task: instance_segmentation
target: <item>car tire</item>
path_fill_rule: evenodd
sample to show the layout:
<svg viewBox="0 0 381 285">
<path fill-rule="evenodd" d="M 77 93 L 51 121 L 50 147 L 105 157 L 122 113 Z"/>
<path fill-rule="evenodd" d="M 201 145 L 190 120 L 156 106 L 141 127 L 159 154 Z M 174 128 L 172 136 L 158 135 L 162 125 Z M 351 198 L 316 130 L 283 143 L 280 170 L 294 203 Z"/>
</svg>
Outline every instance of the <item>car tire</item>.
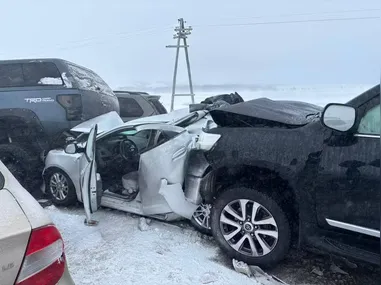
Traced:
<svg viewBox="0 0 381 285">
<path fill-rule="evenodd" d="M 54 205 L 59 206 L 69 206 L 74 205 L 77 201 L 77 196 L 75 187 L 72 181 L 68 175 L 63 171 L 54 167 L 53 169 L 48 169 L 45 178 L 45 182 L 46 192 L 49 197 Z M 53 185 L 57 185 L 56 187 Z"/>
<path fill-rule="evenodd" d="M 0 158 L 4 164 L 12 174 L 19 182 L 28 192 L 32 192 L 33 178 L 35 178 L 35 173 L 33 172 L 36 168 L 34 161 L 29 153 L 20 146 L 16 144 L 0 144 Z"/>
<path fill-rule="evenodd" d="M 290 246 L 291 234 L 289 222 L 284 212 L 275 200 L 263 193 L 250 188 L 240 187 L 228 189 L 216 198 L 211 216 L 212 234 L 219 245 L 228 256 L 237 260 L 242 261 L 250 265 L 256 265 L 264 268 L 268 268 L 273 266 L 280 262 L 286 255 Z M 243 205 L 246 210 L 244 214 L 240 209 Z M 253 209 L 256 209 L 255 214 L 253 214 Z M 253 215 L 255 221 L 251 220 Z"/>
<path fill-rule="evenodd" d="M 210 219 L 211 205 L 207 204 L 201 204 L 196 210 L 192 217 L 191 222 L 192 226 L 198 231 L 204 234 L 211 236 L 212 232 L 210 224 Z"/>
</svg>

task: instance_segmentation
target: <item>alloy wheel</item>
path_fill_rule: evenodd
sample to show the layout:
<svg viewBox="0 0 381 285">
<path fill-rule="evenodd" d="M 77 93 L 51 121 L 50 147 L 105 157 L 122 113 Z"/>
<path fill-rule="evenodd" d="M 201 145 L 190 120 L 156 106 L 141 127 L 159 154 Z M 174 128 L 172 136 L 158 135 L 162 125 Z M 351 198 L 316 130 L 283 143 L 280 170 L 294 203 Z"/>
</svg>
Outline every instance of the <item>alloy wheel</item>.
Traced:
<svg viewBox="0 0 381 285">
<path fill-rule="evenodd" d="M 200 204 L 200 205 L 196 210 L 193 215 L 193 217 L 196 223 L 200 226 L 209 230 L 211 229 L 210 221 L 210 217 L 211 209 L 212 208 L 211 204 Z"/>
<path fill-rule="evenodd" d="M 53 197 L 59 201 L 61 201 L 67 198 L 69 190 L 69 184 L 66 178 L 63 174 L 59 173 L 54 173 L 51 177 L 49 183 L 49 188 L 51 193 Z"/>
<path fill-rule="evenodd" d="M 260 257 L 269 254 L 275 247 L 278 241 L 278 226 L 272 214 L 262 205 L 254 201 L 246 199 L 237 199 L 226 205 L 223 209 L 220 216 L 220 228 L 226 242 L 236 251 L 247 256 Z"/>
</svg>

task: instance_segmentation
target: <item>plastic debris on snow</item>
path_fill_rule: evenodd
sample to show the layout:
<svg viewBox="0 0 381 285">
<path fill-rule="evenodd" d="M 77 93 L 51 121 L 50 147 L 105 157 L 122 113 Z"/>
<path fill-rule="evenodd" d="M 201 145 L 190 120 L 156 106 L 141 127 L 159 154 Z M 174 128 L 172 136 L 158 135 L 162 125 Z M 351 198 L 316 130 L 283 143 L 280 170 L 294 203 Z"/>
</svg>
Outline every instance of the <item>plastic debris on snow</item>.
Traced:
<svg viewBox="0 0 381 285">
<path fill-rule="evenodd" d="M 344 274 L 342 275 L 347 275 L 349 274 L 341 269 L 341 268 L 334 264 L 331 264 L 330 269 L 333 273 Z"/>
<path fill-rule="evenodd" d="M 140 231 L 145 231 L 149 230 L 149 226 L 145 218 L 143 217 L 142 216 L 139 220 L 139 222 L 138 226 Z"/>
<path fill-rule="evenodd" d="M 315 268 L 310 272 L 313 273 L 319 276 L 323 276 L 324 274 L 320 269 L 316 268 Z"/>
<path fill-rule="evenodd" d="M 263 271 L 260 267 L 256 266 L 250 266 L 244 262 L 233 259 L 232 261 L 233 267 L 238 273 L 241 273 L 248 276 L 249 277 L 254 277 L 254 279 L 264 285 L 268 285 L 283 284 L 287 285 L 288 284 L 274 276 L 269 275 Z"/>
</svg>

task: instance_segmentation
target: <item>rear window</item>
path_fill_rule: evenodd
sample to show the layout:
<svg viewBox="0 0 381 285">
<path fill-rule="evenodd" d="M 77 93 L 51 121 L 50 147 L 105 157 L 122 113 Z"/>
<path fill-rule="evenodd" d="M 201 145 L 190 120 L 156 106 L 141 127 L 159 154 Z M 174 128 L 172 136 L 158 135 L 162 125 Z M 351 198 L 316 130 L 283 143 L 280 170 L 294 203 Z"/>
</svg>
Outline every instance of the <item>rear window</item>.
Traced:
<svg viewBox="0 0 381 285">
<path fill-rule="evenodd" d="M 71 64 L 68 64 L 68 68 L 70 73 L 73 77 L 77 84 L 79 88 L 80 89 L 98 92 L 100 92 L 107 95 L 114 96 L 116 96 L 115 95 L 112 90 L 103 79 L 94 72 L 90 70 Z"/>
<path fill-rule="evenodd" d="M 59 71 L 55 64 L 50 62 L 32 62 L 28 63 L 18 63 L 0 64 L 0 87 L 23 87 L 30 86 L 53 85 L 62 85 L 64 84 Z"/>
<path fill-rule="evenodd" d="M 123 117 L 141 117 L 144 113 L 143 109 L 141 107 L 138 102 L 134 99 L 130 98 L 118 98 L 120 107 L 120 116 Z"/>
<path fill-rule="evenodd" d="M 160 114 L 167 114 L 167 110 L 166 109 L 161 103 L 161 102 L 155 99 L 154 99 L 150 100 L 150 101 L 159 113 Z"/>
</svg>

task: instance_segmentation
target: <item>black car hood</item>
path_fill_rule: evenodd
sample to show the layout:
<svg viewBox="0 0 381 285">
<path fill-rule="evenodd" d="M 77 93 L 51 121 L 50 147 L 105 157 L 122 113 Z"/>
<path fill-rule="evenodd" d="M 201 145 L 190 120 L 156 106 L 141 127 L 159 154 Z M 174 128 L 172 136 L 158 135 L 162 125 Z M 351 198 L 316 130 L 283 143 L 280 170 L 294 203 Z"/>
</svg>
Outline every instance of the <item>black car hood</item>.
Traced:
<svg viewBox="0 0 381 285">
<path fill-rule="evenodd" d="M 243 127 L 266 126 L 266 125 L 275 126 L 296 127 L 306 125 L 322 111 L 322 107 L 307 103 L 295 101 L 271 100 L 267 98 L 260 98 L 216 109 L 209 112 L 216 124 L 222 127 Z"/>
</svg>

